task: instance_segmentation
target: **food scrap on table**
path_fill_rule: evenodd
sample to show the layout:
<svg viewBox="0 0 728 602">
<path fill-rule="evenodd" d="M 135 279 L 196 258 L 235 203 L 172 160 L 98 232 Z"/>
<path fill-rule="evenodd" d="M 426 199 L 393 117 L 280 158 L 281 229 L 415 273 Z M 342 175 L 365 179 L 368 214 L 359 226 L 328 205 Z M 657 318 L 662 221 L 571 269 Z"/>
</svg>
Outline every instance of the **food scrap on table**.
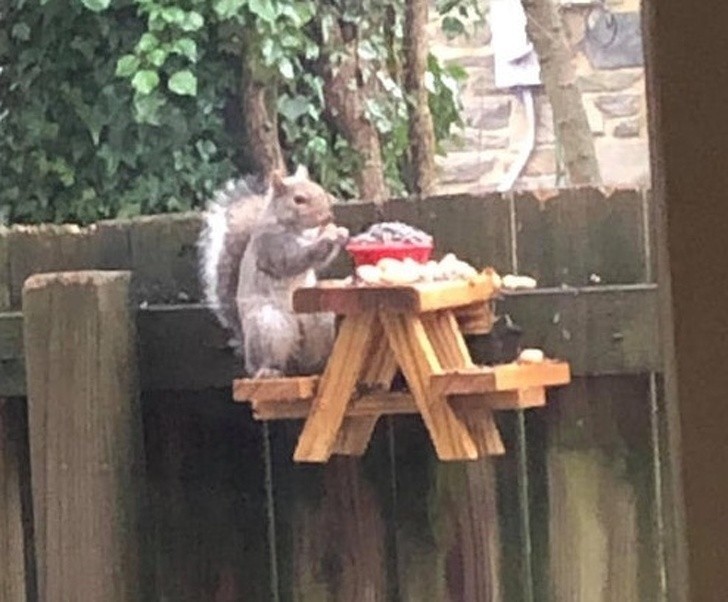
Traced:
<svg viewBox="0 0 728 602">
<path fill-rule="evenodd" d="M 534 278 L 527 276 L 523 276 L 508 274 L 502 277 L 502 287 L 505 289 L 515 290 L 516 289 L 533 289 L 537 287 L 537 282 Z"/>
<path fill-rule="evenodd" d="M 526 363 L 530 364 L 541 363 L 544 361 L 545 357 L 544 353 L 541 349 L 533 348 L 527 348 L 522 350 L 518 357 L 517 361 L 520 363 Z"/>
</svg>

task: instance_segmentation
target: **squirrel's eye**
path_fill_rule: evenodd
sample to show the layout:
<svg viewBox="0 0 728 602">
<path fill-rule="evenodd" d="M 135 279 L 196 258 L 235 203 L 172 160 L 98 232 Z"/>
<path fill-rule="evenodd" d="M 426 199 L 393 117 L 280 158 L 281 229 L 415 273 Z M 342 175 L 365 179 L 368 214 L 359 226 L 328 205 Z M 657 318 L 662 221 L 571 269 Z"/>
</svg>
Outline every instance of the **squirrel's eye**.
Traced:
<svg viewBox="0 0 728 602">
<path fill-rule="evenodd" d="M 297 205 L 302 205 L 307 203 L 307 199 L 305 196 L 299 195 L 295 195 L 293 198 L 294 203 Z"/>
</svg>

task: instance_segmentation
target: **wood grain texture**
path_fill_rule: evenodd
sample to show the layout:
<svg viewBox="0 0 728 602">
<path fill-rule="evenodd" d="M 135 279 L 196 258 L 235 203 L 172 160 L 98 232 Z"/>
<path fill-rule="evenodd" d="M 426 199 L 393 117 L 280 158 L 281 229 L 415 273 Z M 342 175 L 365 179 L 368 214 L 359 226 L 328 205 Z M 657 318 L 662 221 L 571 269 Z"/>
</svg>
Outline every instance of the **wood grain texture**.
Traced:
<svg viewBox="0 0 728 602">
<path fill-rule="evenodd" d="M 547 356 L 569 361 L 573 374 L 588 375 L 617 373 L 630 374 L 662 371 L 662 360 L 656 286 L 640 285 L 541 289 L 536 291 L 507 293 L 502 304 L 502 310 L 508 313 L 524 332 L 523 346 L 543 349 Z"/>
<path fill-rule="evenodd" d="M 431 380 L 431 386 L 436 393 L 445 395 L 483 393 L 497 391 L 517 390 L 522 388 L 547 387 L 567 385 L 571 380 L 569 363 L 549 360 L 536 364 L 511 363 L 493 366 L 456 368 L 433 376 Z"/>
<path fill-rule="evenodd" d="M 527 431 L 531 453 L 529 459 L 533 502 L 532 512 L 535 582 L 538 590 L 553 600 L 610 602 L 661 599 L 659 539 L 657 524 L 651 439 L 648 435 L 650 418 L 648 376 L 638 377 L 578 378 L 570 386 L 552 391 L 548 411 L 531 413 Z"/>
<path fill-rule="evenodd" d="M 440 462 L 429 446 L 427 433 L 416 417 L 397 417 L 396 421 L 394 449 L 396 488 L 396 530 L 399 601 L 408 602 L 431 600 L 441 602 L 502 602 L 501 567 L 501 530 L 497 507 L 497 490 L 495 480 L 495 464 L 490 457 L 468 462 Z"/>
<path fill-rule="evenodd" d="M 478 448 L 480 459 L 462 464 L 438 463 L 434 468 L 434 491 L 429 491 L 428 502 L 434 509 L 431 516 L 436 517 L 423 532 L 433 534 L 436 542 L 433 547 L 415 543 L 404 528 L 399 531 L 398 540 L 404 554 L 400 556 L 404 600 L 434 599 L 453 602 L 461 600 L 489 602 L 500 600 L 500 542 L 494 470 L 490 455 L 503 453 L 504 447 L 490 408 L 482 406 L 485 396 L 470 396 L 480 400 L 481 404 L 469 407 L 451 404 L 452 409 L 460 422 L 466 425 Z M 473 367 L 473 361 L 452 312 L 439 312 L 423 316 L 422 323 L 438 357 L 442 369 L 467 369 Z"/>
<path fill-rule="evenodd" d="M 305 377 L 288 377 L 265 379 L 238 379 L 233 382 L 233 397 L 235 401 L 245 402 L 249 401 L 254 403 L 279 400 L 288 401 L 313 398 L 319 385 L 319 377 L 315 376 Z"/>
<path fill-rule="evenodd" d="M 428 314 L 423 317 L 423 324 L 426 332 L 433 344 L 443 370 L 469 370 L 475 367 L 463 336 L 459 330 L 458 324 L 452 312 L 447 311 Z M 487 402 L 487 398 L 482 398 L 482 403 L 475 406 L 466 408 L 461 405 L 450 405 L 458 419 L 467 426 L 481 456 L 503 454 L 505 450 L 499 433 L 494 420 L 493 413 Z M 447 398 L 432 387 L 431 392 L 446 403 Z"/>
<path fill-rule="evenodd" d="M 640 286 L 541 290 L 510 294 L 501 302 L 501 311 L 507 311 L 524 331 L 524 345 L 543 348 L 549 355 L 569 361 L 573 375 L 634 374 L 662 370 L 657 317 L 657 291 L 654 285 Z M 137 314 L 137 329 L 139 334 L 140 374 L 142 390 L 204 390 L 211 387 L 228 387 L 234 378 L 242 377 L 242 363 L 226 347 L 226 336 L 216 323 L 213 314 L 201 306 L 190 304 L 141 308 Z M 0 395 L 11 397 L 25 395 L 25 378 L 22 343 L 22 315 L 18 312 L 0 313 Z M 583 320 L 589 323 L 588 332 L 577 327 Z"/>
<path fill-rule="evenodd" d="M 333 456 L 326 465 L 290 464 L 290 443 L 281 449 L 287 463 L 278 469 L 277 496 L 279 511 L 281 598 L 286 601 L 305 602 L 338 602 L 343 600 L 381 602 L 392 601 L 390 581 L 394 572 L 392 553 L 388 548 L 386 485 L 391 471 L 386 453 L 386 441 L 375 437 L 369 453 L 363 457 Z"/>
<path fill-rule="evenodd" d="M 141 418 L 137 394 L 135 332 L 128 302 L 130 275 L 124 272 L 77 272 L 32 276 L 26 283 L 23 295 L 28 383 L 28 403 L 39 600 L 72 600 L 135 601 L 143 598 L 148 581 L 142 576 L 139 527 L 140 497 L 143 492 Z"/>
<path fill-rule="evenodd" d="M 24 464 L 27 460 L 27 439 L 20 436 L 21 428 L 25 428 L 25 421 L 19 418 L 25 410 L 19 399 L 5 399 L 0 394 L 0 559 L 0 600 L 11 602 L 26 602 L 26 565 L 25 561 L 26 549 L 26 528 L 23 521 L 22 474 L 28 470 Z M 9 245 L 6 228 L 0 226 L 0 312 L 10 309 L 10 283 Z M 11 348 L 22 345 L 22 331 L 8 328 L 4 336 L 0 335 L 0 382 L 5 381 L 2 366 L 11 355 Z M 9 324 L 0 322 L 0 329 Z"/>
<path fill-rule="evenodd" d="M 293 302 L 294 311 L 301 313 L 332 312 L 345 315 L 373 311 L 382 311 L 417 314 L 431 311 L 468 306 L 491 299 L 495 291 L 491 278 L 483 274 L 469 280 L 457 280 L 414 284 L 406 286 L 352 286 L 337 280 L 321 281 L 316 287 L 304 288 L 294 291 Z"/>
<path fill-rule="evenodd" d="M 10 265 L 10 254 L 9 229 L 4 226 L 0 226 L 0 311 L 8 311 L 11 307 L 11 301 L 10 299 L 12 287 Z"/>
<path fill-rule="evenodd" d="M 495 314 L 492 301 L 483 303 L 479 302 L 471 305 L 456 309 L 455 314 L 462 333 L 467 335 L 486 334 L 491 331 L 495 320 Z"/>
<path fill-rule="evenodd" d="M 369 354 L 376 318 L 374 312 L 370 312 L 347 317 L 342 323 L 333 346 L 331 354 L 321 379 L 315 400 L 300 436 L 293 458 L 298 462 L 325 462 L 331 456 L 350 398 L 354 391 L 364 363 Z"/>
<path fill-rule="evenodd" d="M 0 398 L 0 559 L 0 600 L 11 602 L 26 602 L 30 593 L 27 583 L 33 579 L 31 567 L 26 564 L 26 556 L 32 555 L 31 551 L 26 549 L 26 542 L 32 545 L 30 527 L 24 520 L 29 509 L 24 508 L 24 488 L 29 486 L 24 477 L 27 476 L 27 440 L 24 435 L 25 423 L 23 419 L 24 407 L 20 399 L 7 400 Z"/>
<path fill-rule="evenodd" d="M 516 410 L 543 406 L 546 402 L 545 388 L 536 387 L 527 389 L 472 395 L 458 395 L 450 397 L 449 404 L 455 409 L 464 413 L 489 408 L 493 410 Z M 373 419 L 385 415 L 420 414 L 412 394 L 400 392 L 378 392 L 363 395 L 354 399 L 349 403 L 344 421 L 352 419 Z M 281 399 L 264 400 L 251 403 L 254 419 L 262 421 L 303 419 L 308 416 L 314 399 L 310 397 L 295 400 Z"/>
<path fill-rule="evenodd" d="M 154 573 L 155 594 L 150 601 L 207 602 L 272 601 L 265 482 L 265 457 L 260 425 L 251 419 L 249 408 L 241 404 L 230 403 L 230 389 L 220 389 L 200 393 L 162 392 L 143 396 L 146 461 L 150 508 L 146 538 L 151 550 Z"/>
<path fill-rule="evenodd" d="M 371 352 L 370 356 L 365 362 L 359 384 L 365 389 L 381 389 L 385 391 L 389 390 L 398 368 L 395 358 L 389 346 L 380 321 L 376 320 L 372 335 Z M 360 456 L 364 454 L 376 426 L 379 414 L 375 414 L 367 417 L 355 417 L 349 415 L 345 417 L 334 448 L 334 453 L 353 456 Z M 385 405 L 386 410 L 390 408 Z"/>
<path fill-rule="evenodd" d="M 132 298 L 154 304 L 200 300 L 195 243 L 202 222 L 199 213 L 190 212 L 100 222 L 87 228 L 71 226 L 17 226 L 0 231 L 0 241 L 7 240 L 12 249 L 8 252 L 11 308 L 19 308 L 23 282 L 30 274 L 58 270 L 85 269 L 127 269 L 133 271 Z M 645 270 L 640 260 L 644 233 L 641 229 L 640 212 L 641 190 L 617 191 L 610 196 L 595 190 L 581 189 L 576 191 L 559 191 L 558 197 L 542 203 L 530 193 L 517 194 L 518 253 L 520 270 L 537 278 L 541 286 L 586 285 L 591 273 L 600 275 L 604 283 L 615 284 L 641 282 Z M 491 264 L 500 273 L 512 272 L 508 201 L 499 193 L 479 196 L 460 195 L 426 198 L 414 203 L 407 199 L 392 200 L 383 207 L 385 220 L 399 219 L 430 232 L 436 241 L 436 255 L 453 252 L 479 269 Z M 335 206 L 336 221 L 356 234 L 381 218 L 372 203 L 349 202 Z M 343 253 L 329 274 L 333 277 L 342 277 L 351 271 L 351 262 Z"/>
<path fill-rule="evenodd" d="M 433 398 L 429 387 L 430 377 L 441 370 L 440 362 L 427 334 L 422 322 L 417 316 L 388 314 L 380 315 L 387 337 L 431 437 L 439 458 L 445 460 L 476 459 L 479 453 L 478 443 L 474 439 L 467 426 L 453 411 L 444 399 Z"/>
</svg>

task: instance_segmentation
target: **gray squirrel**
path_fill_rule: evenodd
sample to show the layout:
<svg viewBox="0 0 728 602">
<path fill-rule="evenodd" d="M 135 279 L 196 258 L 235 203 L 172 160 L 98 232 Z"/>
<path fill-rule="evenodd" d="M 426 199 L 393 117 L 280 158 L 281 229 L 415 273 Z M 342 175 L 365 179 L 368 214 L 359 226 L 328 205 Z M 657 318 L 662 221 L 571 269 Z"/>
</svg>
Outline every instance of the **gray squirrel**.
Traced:
<svg viewBox="0 0 728 602">
<path fill-rule="evenodd" d="M 299 286 L 315 284 L 318 272 L 333 261 L 349 237 L 348 230 L 333 225 L 332 196 L 310 179 L 306 169 L 300 166 L 294 175 L 285 177 L 279 173 L 273 173 L 268 185 L 250 178 L 230 182 L 216 194 L 204 212 L 204 225 L 198 242 L 201 278 L 206 302 L 223 326 L 232 332 L 231 346 L 244 357 L 246 372 L 256 378 L 269 378 L 283 375 L 316 373 L 322 369 L 333 345 L 334 331 L 334 314 L 295 314 L 292 309 L 292 293 Z"/>
</svg>

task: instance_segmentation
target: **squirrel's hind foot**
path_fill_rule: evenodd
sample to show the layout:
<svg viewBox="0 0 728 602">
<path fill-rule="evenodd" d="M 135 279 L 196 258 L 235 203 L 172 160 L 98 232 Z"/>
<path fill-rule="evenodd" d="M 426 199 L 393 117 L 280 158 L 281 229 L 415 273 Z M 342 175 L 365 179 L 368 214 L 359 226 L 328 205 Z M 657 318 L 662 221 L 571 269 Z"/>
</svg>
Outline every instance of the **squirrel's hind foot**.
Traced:
<svg viewBox="0 0 728 602">
<path fill-rule="evenodd" d="M 257 370 L 253 377 L 255 379 L 265 379 L 280 378 L 284 376 L 284 374 L 282 371 L 270 368 L 262 368 Z"/>
</svg>

